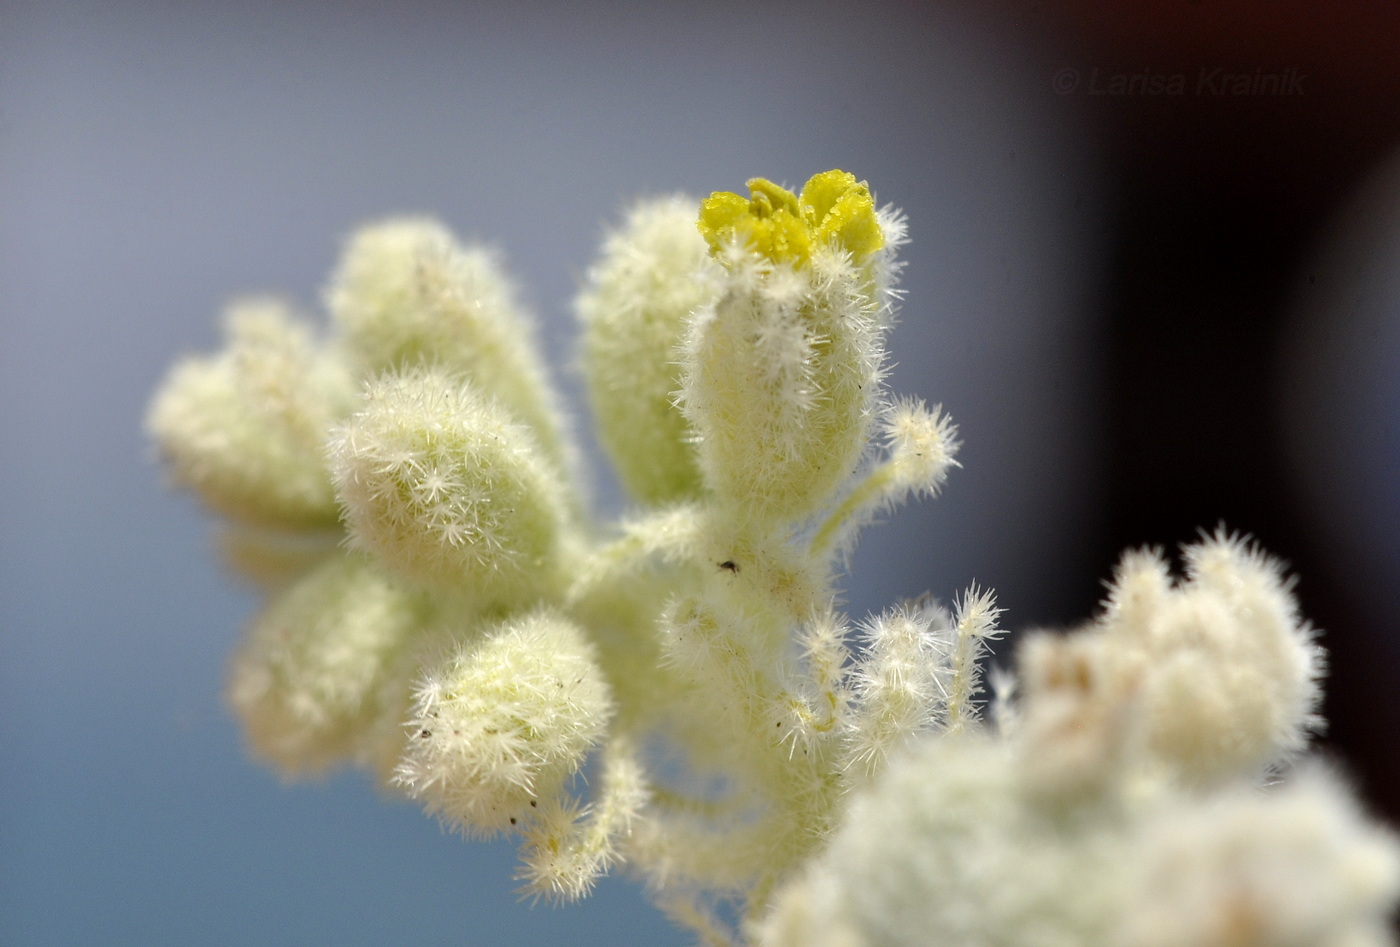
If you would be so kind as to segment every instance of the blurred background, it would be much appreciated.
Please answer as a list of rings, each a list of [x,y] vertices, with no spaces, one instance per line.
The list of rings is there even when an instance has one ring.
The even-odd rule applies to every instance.
[[[754,174],[795,185],[832,166],[853,171],[911,218],[902,321],[892,336],[894,390],[944,404],[966,443],[946,492],[867,532],[853,561],[846,603],[857,616],[928,589],[945,601],[974,581],[997,589],[1008,627],[1067,626],[1091,615],[1123,547],[1175,546],[1220,523],[1254,536],[1299,574],[1298,596],[1332,654],[1324,745],[1352,774],[1371,808],[1400,824],[1400,259],[1400,76],[1389,62],[1399,21],[1393,3],[1139,3],[1112,10],[1078,0],[1006,3],[606,4],[230,4],[10,2],[0,12],[0,944],[684,944],[629,883],[610,879],[590,902],[558,910],[516,903],[510,845],[465,844],[353,773],[290,788],[248,759],[220,697],[225,662],[257,600],[218,570],[206,517],[188,497],[167,493],[140,428],[147,399],[174,358],[216,347],[221,306],[244,292],[282,292],[313,311],[344,238],[361,221],[419,211],[501,249],[524,290],[582,432],[588,427],[572,362],[572,299],[605,225],[639,195],[738,189]],[[596,453],[594,490],[604,515],[623,505]]]

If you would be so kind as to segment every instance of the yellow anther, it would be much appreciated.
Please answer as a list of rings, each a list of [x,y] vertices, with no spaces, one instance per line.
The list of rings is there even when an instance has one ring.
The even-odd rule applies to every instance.
[[[790,261],[801,267],[809,259],[812,246],[833,243],[851,254],[859,264],[883,246],[884,238],[868,187],[846,171],[834,170],[812,176],[798,195],[761,177],[746,182],[752,196],[748,199],[731,192],[716,192],[702,202],[697,228],[715,252],[736,239],[754,251],[776,262]]]

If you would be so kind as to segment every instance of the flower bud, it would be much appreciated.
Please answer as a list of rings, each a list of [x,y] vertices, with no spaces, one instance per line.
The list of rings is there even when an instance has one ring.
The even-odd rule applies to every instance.
[[[694,497],[701,489],[693,433],[674,401],[681,386],[678,346],[688,319],[697,308],[714,300],[714,266],[705,243],[695,228],[695,203],[681,196],[637,205],[621,228],[607,237],[600,261],[589,271],[587,288],[576,304],[584,327],[582,364],[602,443],[629,492],[644,503],[657,504]]]
[[[556,468],[541,456],[529,431],[472,386],[440,369],[419,368],[404,374],[385,376],[367,385],[364,407],[333,435],[330,450],[333,474],[353,543],[377,554],[387,567],[417,581],[460,591],[485,602],[515,603],[540,593],[556,580],[565,503],[562,480]]]
[[[338,361],[315,350],[310,329],[296,322],[286,306],[274,300],[248,300],[230,306],[225,322],[226,348],[215,356],[186,359],[175,366],[151,402],[146,422],[176,482],[194,490],[213,510],[254,526],[278,529],[335,528],[338,515],[334,490],[322,455],[327,429],[353,407],[355,391],[348,373]]]
[[[325,294],[335,323],[345,332],[347,346],[370,372],[432,364],[465,374],[477,389],[498,400],[519,422],[530,425],[541,445],[558,464],[565,461],[560,419],[532,338],[531,323],[517,302],[514,290],[494,255],[480,248],[463,249],[445,226],[426,218],[400,218],[365,227],[353,236]]]
[[[1141,699],[1149,751],[1190,783],[1215,784],[1235,776],[1256,774],[1305,746],[1310,731],[1316,728],[1323,655],[1310,628],[1302,621],[1279,564],[1223,532],[1185,549],[1188,580],[1169,589],[1165,584],[1165,568],[1155,557],[1139,555],[1127,558],[1110,593],[1110,610],[1101,621],[1107,632],[1106,644],[1118,665],[1141,668]]]
[[[336,556],[278,595],[256,621],[233,661],[228,694],[254,750],[290,776],[321,771],[351,756],[380,713],[398,708],[382,708],[376,698],[385,672],[422,626],[425,608],[421,597],[389,577],[361,555]]]
[[[609,692],[587,641],[571,622],[553,613],[541,612],[509,621],[488,632],[477,646],[460,648],[448,661],[427,671],[417,690],[409,740],[395,780],[448,824],[468,834],[493,835],[519,825],[543,804],[555,801],[567,778],[579,770],[588,751],[602,736],[612,712]]]
[[[753,197],[747,201],[733,194],[715,194],[702,205],[699,228],[725,269],[718,300],[698,312],[689,332],[683,358],[682,407],[699,436],[699,461],[708,487],[743,514],[763,520],[800,518],[815,512],[854,471],[869,442],[883,375],[883,336],[889,313],[883,290],[890,271],[884,247],[899,242],[896,218],[877,214],[867,188],[842,171],[813,177],[800,197],[759,178],[749,182]]]

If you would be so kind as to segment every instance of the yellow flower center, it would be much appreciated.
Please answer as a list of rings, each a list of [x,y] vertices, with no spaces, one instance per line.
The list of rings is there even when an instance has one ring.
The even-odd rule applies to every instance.
[[[849,253],[858,265],[883,246],[884,238],[868,186],[846,171],[833,170],[812,176],[797,195],[763,178],[749,179],[750,199],[731,192],[716,192],[701,203],[698,227],[714,253],[735,239],[774,262],[789,261],[800,267],[809,259],[812,247],[833,243]]]

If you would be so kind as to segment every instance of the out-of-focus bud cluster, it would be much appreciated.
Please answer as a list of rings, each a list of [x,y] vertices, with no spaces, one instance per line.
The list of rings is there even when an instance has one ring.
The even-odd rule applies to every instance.
[[[1020,647],[1018,700],[999,714],[1003,732],[925,741],[856,801],[829,848],[788,885],[762,926],[768,947],[925,944],[931,931],[951,943],[1071,943],[1095,947],[1218,945],[1390,945],[1388,918],[1400,893],[1400,848],[1392,835],[1365,820],[1336,774],[1308,762],[1286,782],[1268,786],[1315,729],[1322,657],[1275,561],[1221,531],[1185,549],[1186,579],[1173,580],[1159,552],[1136,552],[1123,557],[1101,617],[1073,634],[1034,634]]]

